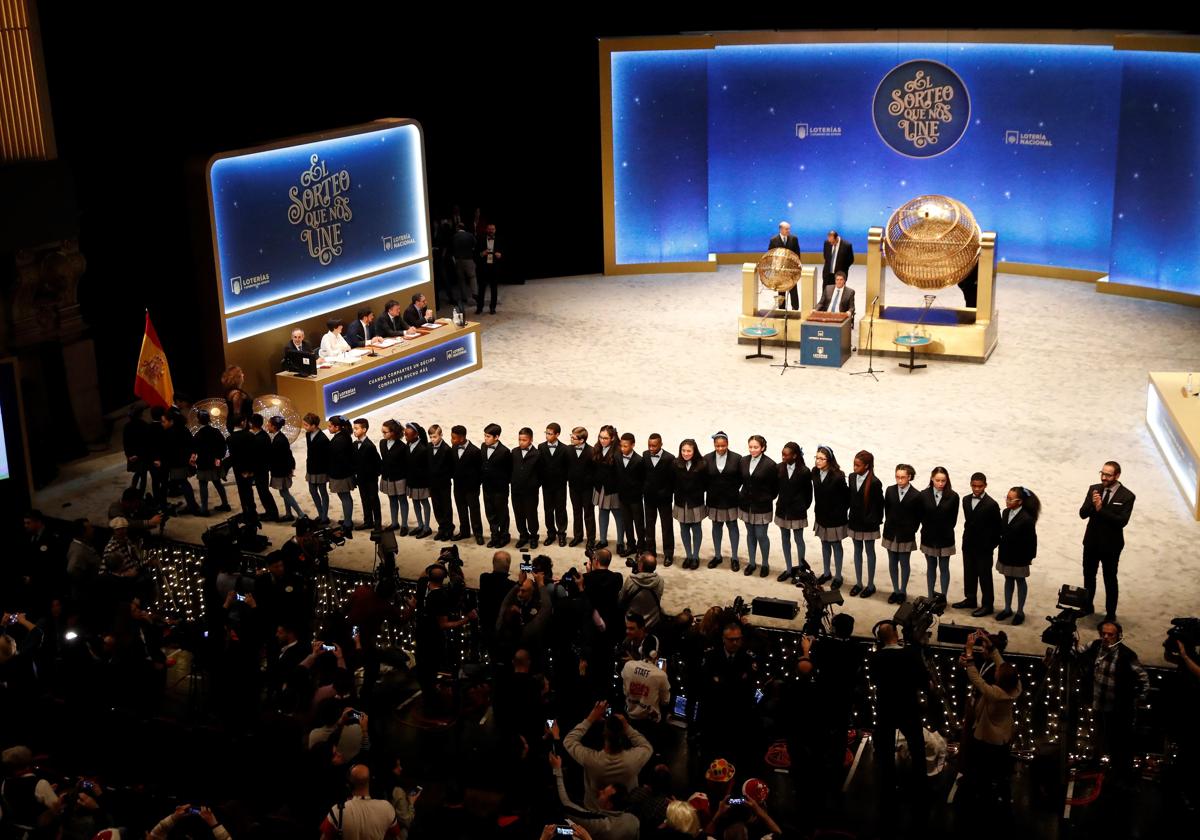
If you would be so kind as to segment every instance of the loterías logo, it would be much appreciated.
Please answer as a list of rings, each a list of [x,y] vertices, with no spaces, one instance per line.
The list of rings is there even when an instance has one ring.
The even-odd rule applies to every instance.
[[[872,115],[878,135],[893,150],[908,157],[925,158],[936,156],[949,151],[964,135],[970,120],[970,98],[964,82],[951,68],[931,60],[913,60],[895,67],[881,80],[874,97]]]

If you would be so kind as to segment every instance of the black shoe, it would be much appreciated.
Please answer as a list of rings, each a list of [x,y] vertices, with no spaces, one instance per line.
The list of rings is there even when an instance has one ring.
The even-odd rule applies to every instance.
[[[483,311],[481,307],[480,309],[476,309],[475,312],[476,315],[481,315]]]
[[[1024,623],[1025,617],[1023,612],[1016,612],[1012,620],[1011,625],[1016,627]]]
[[[735,557],[731,559],[731,570],[735,572],[739,571],[740,565],[739,560]]]
[[[663,565],[667,567],[672,566],[674,562],[674,558],[669,556],[664,558]]]
[[[410,532],[409,526],[405,525],[399,528],[399,536],[403,537],[408,535]]]
[[[196,515],[203,517],[209,517],[210,513],[208,509],[201,508]]]
[[[539,544],[539,538],[536,536],[531,536],[529,542],[529,546],[532,550],[538,548]]]
[[[873,596],[876,592],[876,588],[873,584],[869,584],[868,586],[864,588],[860,594],[860,597],[867,598]]]
[[[573,548],[578,546],[583,543],[583,537],[574,537],[569,543],[569,547]],[[560,546],[562,543],[562,538],[560,538]]]
[[[832,580],[832,576],[828,573],[824,573],[817,578],[817,584],[822,585]]]
[[[486,543],[486,547],[491,548],[496,548],[496,536],[491,536]]]
[[[606,548],[610,545],[606,540],[602,540],[598,542],[592,547],[595,549],[599,549]]]
[[[451,541],[451,533],[444,531],[438,531],[435,535],[435,541]]]
[[[459,531],[451,536],[450,539],[453,541],[459,541],[470,538],[472,536],[470,532],[465,532]]]
[[[482,535],[477,534],[475,537],[475,540],[478,545],[484,545],[485,541]]]
[[[893,592],[888,598],[888,604],[897,604],[905,602],[905,596],[897,592]]]
[[[858,596],[862,592],[863,588],[862,586],[856,583],[850,590],[849,595],[852,597]]]
[[[1014,615],[1013,610],[1006,608],[996,615],[996,621],[1003,621],[1008,619]]]
[[[752,562],[746,566],[743,572],[744,576],[750,576],[754,574],[757,569],[757,564]]]
[[[956,602],[951,605],[954,609],[975,609],[978,605],[974,599],[968,598],[963,600]]]
[[[516,543],[515,548],[516,550],[520,550],[526,547],[529,543],[529,538],[525,536],[521,536],[520,540]]]
[[[511,537],[506,534],[503,538],[496,543],[495,548],[500,549],[507,547],[511,541]]]
[[[343,537],[348,540],[353,540],[353,528],[343,528],[342,533]]]
[[[616,555],[623,557],[628,557],[627,547],[622,543],[618,543],[616,547]]]
[[[720,555],[716,555],[708,562],[707,566],[710,570],[718,567],[723,563],[723,559]]]
[[[782,572],[781,572],[777,579],[778,582],[785,582],[791,578],[793,573],[792,569],[788,569]]]
[[[422,533],[420,538],[427,538],[433,535],[433,530],[427,527],[426,527]]]
[[[760,571],[760,577],[765,578],[769,576],[769,567],[764,563]]]
[[[558,545],[561,547],[566,547],[567,543],[567,538],[566,540],[565,534],[560,534],[558,538]],[[547,540],[547,544],[551,541]]]
[[[221,504],[212,509],[216,512],[230,512],[232,507],[228,504]]]
[[[831,589],[840,589],[843,584],[843,579],[840,577],[834,577],[831,583]]]
[[[992,606],[988,605],[986,606],[978,607],[971,612],[971,616],[976,618],[988,616],[992,614],[993,610]]]

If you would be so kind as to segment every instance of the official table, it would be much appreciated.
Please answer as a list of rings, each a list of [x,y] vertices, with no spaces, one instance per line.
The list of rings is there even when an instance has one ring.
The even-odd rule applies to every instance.
[[[1181,372],[1150,372],[1147,396],[1146,423],[1171,473],[1175,479],[1194,517],[1200,521],[1200,397],[1190,395],[1187,390],[1188,374]],[[1200,380],[1200,372],[1192,375]]]
[[[276,375],[277,393],[290,399],[302,414],[311,412],[324,419],[336,414],[345,416],[358,414],[462,376],[482,367],[482,355],[479,322],[470,322],[458,329],[447,319],[438,319],[441,326],[413,339],[407,339],[389,348],[375,350],[376,356],[364,356],[351,363],[334,363],[332,367],[320,369],[314,377],[307,377],[281,372]]]

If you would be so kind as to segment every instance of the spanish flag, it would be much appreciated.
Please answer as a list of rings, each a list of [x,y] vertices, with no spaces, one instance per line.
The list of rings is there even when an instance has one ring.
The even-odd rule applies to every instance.
[[[151,406],[171,407],[173,401],[173,388],[167,359],[147,311],[146,315],[144,335],[135,378],[134,393]]]

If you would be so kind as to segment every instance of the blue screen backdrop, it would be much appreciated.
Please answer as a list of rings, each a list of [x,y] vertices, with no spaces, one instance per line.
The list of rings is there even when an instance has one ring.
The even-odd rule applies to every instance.
[[[1200,191],[1192,175],[1200,158],[1200,56],[1116,51],[1107,46],[942,43],[719,46],[712,50],[612,53],[612,97],[617,263],[705,260],[709,253],[760,252],[785,218],[807,252],[817,250],[829,228],[836,228],[862,251],[868,227],[884,224],[893,208],[922,193],[945,193],[969,205],[984,230],[996,230],[1000,260],[1110,272],[1114,281],[1200,292],[1200,227],[1190,222],[1200,208]],[[935,157],[916,158],[898,154],[882,140],[872,117],[873,100],[881,81],[895,66],[920,58],[946,65],[961,79],[969,95],[970,121],[958,143]]]

